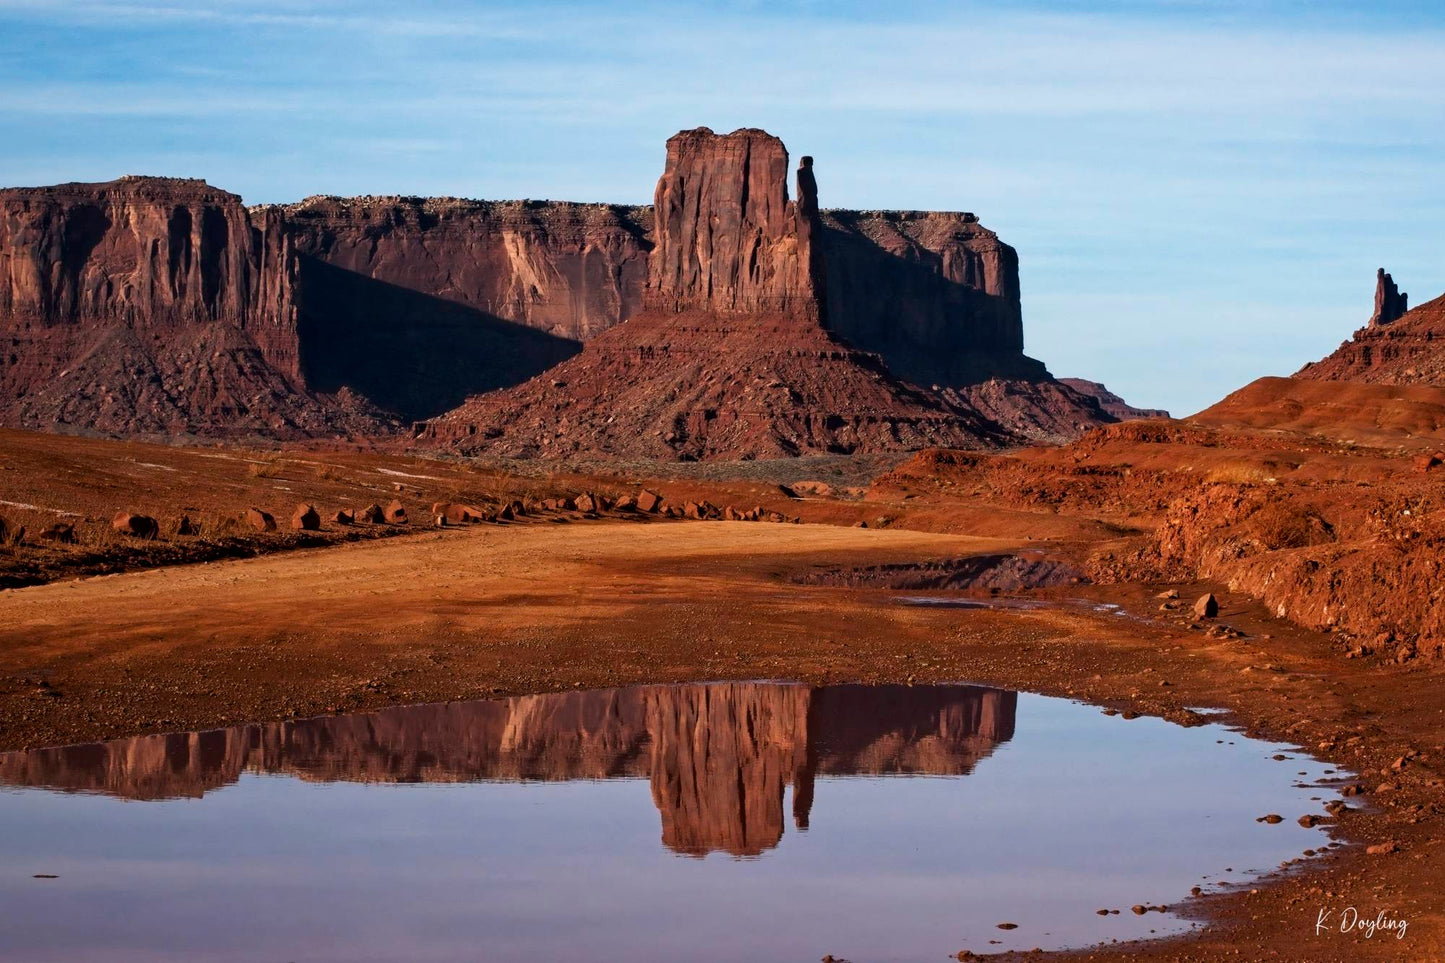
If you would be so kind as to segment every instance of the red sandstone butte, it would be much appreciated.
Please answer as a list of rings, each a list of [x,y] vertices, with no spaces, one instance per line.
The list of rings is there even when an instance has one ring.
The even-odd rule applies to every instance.
[[[654,248],[649,261],[649,280],[640,315],[590,340],[580,355],[515,389],[481,396],[420,428],[420,441],[469,452],[548,457],[587,452],[614,456],[687,459],[777,457],[819,452],[864,453],[928,446],[973,447],[1002,445],[1019,438],[961,402],[956,404],[894,378],[879,356],[853,348],[829,330],[821,214],[811,158],[804,158],[797,171],[797,201],[788,199],[787,152],[779,138],[750,128],[720,136],[704,128],[680,133],[668,141],[666,166],[655,193]],[[1112,420],[1094,403],[1068,388],[1057,389],[1082,425]]]

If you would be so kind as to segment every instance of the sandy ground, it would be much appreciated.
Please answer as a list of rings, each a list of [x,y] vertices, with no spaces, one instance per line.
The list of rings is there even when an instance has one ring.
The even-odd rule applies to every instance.
[[[1433,768],[1445,748],[1445,718],[1434,673],[1340,660],[1320,636],[1272,619],[1260,606],[1223,594],[1222,620],[1246,633],[1244,640],[1216,639],[1155,618],[1154,585],[1041,589],[1058,604],[1029,612],[904,607],[890,601],[898,592],[795,584],[790,578],[818,567],[941,558],[1008,549],[1010,540],[896,530],[711,522],[600,522],[473,528],[0,591],[0,748],[6,749],[478,696],[662,681],[762,678],[832,681],[971,681],[1060,695],[1189,722],[1188,706],[1223,706],[1248,731],[1292,742],[1364,774],[1366,808],[1343,815],[1333,831],[1352,844],[1304,875],[1282,876],[1256,891],[1204,896],[1186,908],[1215,922],[1200,935],[1178,941],[1084,952],[1082,958],[1370,960],[1425,960],[1445,957],[1445,875],[1436,831],[1445,798]],[[1315,930],[1318,911],[1354,906],[1367,918],[1382,910],[1410,922],[1406,940]],[[1105,616],[1080,601],[1119,602],[1137,617]],[[1370,856],[1364,846],[1390,840],[1400,851]]]

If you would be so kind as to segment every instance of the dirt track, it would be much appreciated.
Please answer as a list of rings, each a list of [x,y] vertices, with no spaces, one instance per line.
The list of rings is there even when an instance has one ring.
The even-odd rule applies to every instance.
[[[0,592],[0,747],[10,748],[491,694],[687,679],[788,677],[806,681],[967,680],[1065,695],[1188,721],[1186,706],[1215,705],[1233,709],[1240,724],[1297,743],[1344,764],[1373,770],[1368,787],[1388,780],[1379,773],[1411,748],[1423,753],[1387,778],[1400,789],[1370,796],[1380,812],[1348,814],[1339,828],[1352,841],[1397,840],[1403,851],[1384,857],[1349,849],[1313,873],[1247,893],[1204,897],[1194,909],[1219,921],[1200,938],[1127,951],[1161,959],[1437,959],[1445,907],[1435,834],[1442,793],[1430,769],[1445,734],[1432,674],[1342,662],[1317,637],[1226,596],[1222,619],[1246,632],[1244,640],[1213,639],[1152,618],[1151,587],[1049,589],[1059,605],[1033,612],[911,608],[889,603],[890,591],[796,585],[788,577],[815,566],[938,558],[1008,548],[1008,541],[906,531],[714,522],[623,523],[600,521],[456,530],[251,559],[163,569]],[[1352,904],[1409,918],[1408,942],[1313,933],[1317,909]],[[1067,599],[1120,601],[1140,618],[1107,618]]]

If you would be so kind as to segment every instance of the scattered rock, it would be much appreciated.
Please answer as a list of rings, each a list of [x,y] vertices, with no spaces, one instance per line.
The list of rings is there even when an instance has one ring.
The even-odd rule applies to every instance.
[[[1401,850],[1398,842],[1391,840],[1382,843],[1369,846],[1366,849],[1366,853],[1370,855],[1385,855],[1397,853]]]
[[[112,529],[120,533],[143,539],[153,539],[159,536],[160,530],[159,523],[150,516],[121,512],[115,515],[112,520]]]
[[[275,531],[277,526],[274,518],[271,514],[259,509],[251,508],[245,514],[244,519],[249,526],[257,531],[268,532]]]
[[[291,526],[293,530],[310,531],[320,530],[321,524],[321,518],[319,513],[313,505],[304,503],[297,506],[291,518]]]
[[[1176,600],[1180,597],[1177,589],[1171,589],[1155,594],[1155,599],[1166,600]]]
[[[575,509],[584,513],[591,513],[598,511],[598,502],[595,496],[590,493],[583,493],[575,499]]]
[[[73,544],[76,539],[73,524],[58,522],[50,525],[40,531],[37,537],[43,541],[65,544]]]
[[[1256,821],[1272,825],[1281,823],[1283,821],[1283,817],[1277,814],[1272,813],[1261,817],[1258,817]]]
[[[188,515],[182,515],[176,524],[174,531],[175,536],[196,536],[200,534],[199,526],[192,522]]]
[[[406,509],[399,500],[394,500],[389,503],[384,512],[384,519],[387,523],[394,524],[406,524],[408,520]]]
[[[1201,618],[1213,618],[1217,617],[1219,610],[1218,601],[1212,593],[1206,593],[1197,600],[1193,607],[1193,611],[1196,617]]]
[[[1297,823],[1305,828],[1312,828],[1323,821],[1320,816],[1309,814],[1300,816]]]
[[[354,523],[354,515],[351,510],[343,509],[339,509],[332,514],[332,522],[335,524],[348,526]]]
[[[659,494],[647,489],[642,489],[637,496],[636,503],[638,510],[649,514],[657,511],[662,503],[662,498]]]
[[[996,928],[1003,930],[1012,930],[1018,928],[1018,924],[1010,922],[1003,922],[996,924]]]

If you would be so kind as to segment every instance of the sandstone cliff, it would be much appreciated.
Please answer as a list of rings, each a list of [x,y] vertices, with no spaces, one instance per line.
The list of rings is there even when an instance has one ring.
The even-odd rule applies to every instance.
[[[259,209],[283,218],[298,253],[347,272],[451,302],[567,339],[582,341],[632,316],[639,308],[647,277],[652,217],[650,208],[546,201],[475,201],[450,198],[376,197],[353,198],[313,197],[292,206]]]
[[[110,183],[0,190],[0,334],[8,343],[0,357],[0,420],[20,427],[167,434],[259,433],[287,437],[385,429],[385,424],[352,398],[321,398],[306,391],[301,377],[294,287],[296,258],[279,218],[268,214],[252,219],[237,197],[195,180],[127,177]]]
[[[976,687],[841,686],[816,688],[774,683],[724,683],[587,691],[389,709],[371,715],[337,716],[203,732],[128,738],[102,744],[0,754],[0,784],[108,794],[136,801],[198,796],[236,782],[246,772],[281,773],[313,781],[403,782],[538,781],[647,777],[661,821],[663,844],[677,853],[755,855],[778,844],[785,829],[784,790],[793,786],[792,821],[805,829],[814,803],[814,780],[818,774],[902,774],[965,775],[1015,732],[1016,693]]]

